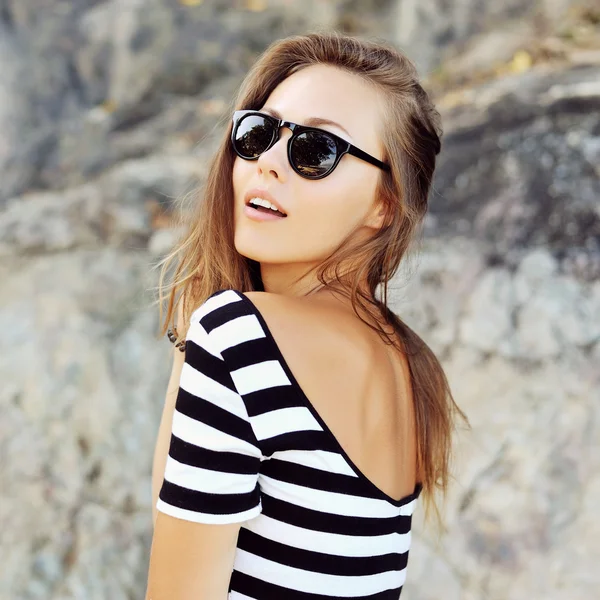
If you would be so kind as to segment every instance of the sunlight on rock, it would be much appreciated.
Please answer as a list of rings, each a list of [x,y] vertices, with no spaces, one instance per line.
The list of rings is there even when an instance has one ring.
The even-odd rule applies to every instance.
[[[255,12],[262,12],[267,8],[268,4],[267,0],[246,0],[246,9]]]
[[[113,100],[107,99],[109,100],[106,100],[100,105],[104,112],[108,113],[112,113],[116,110],[117,106],[116,102]]]
[[[532,56],[526,51],[521,50],[516,52],[510,64],[510,71],[514,73],[520,73],[526,71],[530,69],[533,63]]]

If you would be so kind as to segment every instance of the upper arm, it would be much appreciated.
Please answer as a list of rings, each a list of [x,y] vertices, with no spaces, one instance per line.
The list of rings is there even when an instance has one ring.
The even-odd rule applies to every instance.
[[[226,600],[229,583],[232,571],[240,523],[214,525],[187,521],[159,512],[155,525],[150,558],[147,593],[146,600]]]
[[[261,509],[258,479],[261,455],[242,397],[238,393],[219,348],[199,320],[197,311],[193,316],[186,337],[187,342],[170,429],[170,440],[164,475],[157,502],[158,513],[153,536],[148,582],[148,600],[214,600],[225,599],[232,570],[238,532],[242,522],[257,515]]]
[[[156,504],[165,469],[171,432],[172,418],[182,370],[186,354],[173,345],[172,350],[173,363],[165,397],[165,400],[157,437],[154,454],[152,472],[152,512],[153,522],[156,522],[157,514]],[[181,337],[185,337],[186,327],[184,322],[183,307],[183,301],[180,301],[177,308],[176,326]]]

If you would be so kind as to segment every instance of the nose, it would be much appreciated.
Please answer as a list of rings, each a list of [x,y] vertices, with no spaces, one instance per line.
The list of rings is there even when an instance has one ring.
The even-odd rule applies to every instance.
[[[257,168],[263,172],[271,173],[279,179],[286,174],[289,167],[287,156],[287,146],[289,138],[292,134],[291,130],[285,126],[281,126],[278,133],[278,138],[272,146],[258,157],[257,161]]]

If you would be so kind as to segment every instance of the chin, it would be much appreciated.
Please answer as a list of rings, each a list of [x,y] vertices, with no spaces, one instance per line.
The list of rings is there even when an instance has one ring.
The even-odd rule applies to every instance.
[[[269,248],[264,239],[247,239],[252,236],[240,235],[236,232],[235,239],[235,248],[239,254],[249,259],[254,260],[260,263],[271,263],[282,262],[282,254],[281,249]]]

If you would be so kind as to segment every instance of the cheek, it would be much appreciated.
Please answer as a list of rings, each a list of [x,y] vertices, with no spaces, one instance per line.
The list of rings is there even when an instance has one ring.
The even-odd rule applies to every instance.
[[[249,161],[245,161],[239,157],[236,157],[233,164],[232,173],[232,181],[233,189],[235,196],[239,195],[240,191],[244,186],[245,171],[246,163]]]
[[[297,212],[294,216],[294,239],[302,245],[307,253],[319,258],[323,258],[332,252],[346,237],[357,229],[363,222],[368,201],[366,197],[362,195],[362,190],[353,189],[349,185],[334,184],[326,186],[316,186],[299,196],[300,202],[296,204]]]
[[[306,189],[301,197],[305,199],[303,214],[307,214],[319,229],[334,231],[341,235],[348,233],[361,224],[364,220],[374,197],[372,174],[360,172],[352,174],[351,169],[340,169],[340,173],[335,172],[330,176],[320,181],[311,189]]]

